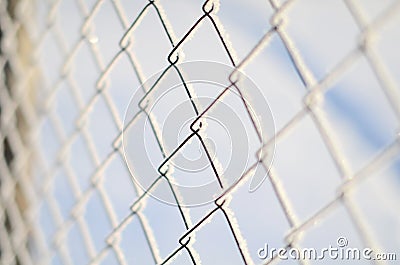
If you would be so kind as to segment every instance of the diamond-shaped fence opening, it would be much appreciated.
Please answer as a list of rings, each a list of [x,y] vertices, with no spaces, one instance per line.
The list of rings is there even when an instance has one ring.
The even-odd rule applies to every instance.
[[[333,245],[344,253],[345,247],[371,250],[372,259],[349,260],[351,264],[395,264],[399,258],[400,217],[397,212],[400,197],[399,130],[400,107],[399,62],[398,52],[400,1],[312,0],[191,1],[145,0],[138,1],[118,0],[0,0],[0,194],[0,263],[5,265],[34,264],[240,264],[318,264],[320,255],[313,258],[310,249],[322,250]],[[350,257],[325,255],[326,264],[337,264]],[[238,119],[240,126],[228,124]],[[303,249],[309,257],[301,256]]]

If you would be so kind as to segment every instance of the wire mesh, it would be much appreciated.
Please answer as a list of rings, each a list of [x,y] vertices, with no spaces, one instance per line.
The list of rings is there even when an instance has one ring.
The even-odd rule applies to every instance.
[[[398,185],[399,157],[398,124],[400,112],[400,94],[397,80],[395,46],[388,46],[388,55],[382,52],[381,43],[396,43],[399,32],[385,33],[391,24],[399,23],[400,4],[397,0],[379,5],[382,9],[367,9],[364,2],[352,0],[330,1],[344,13],[329,12],[321,3],[306,0],[230,2],[220,1],[187,2],[102,0],[84,1],[49,0],[36,2],[27,0],[4,1],[0,2],[1,49],[0,130],[1,145],[0,170],[0,259],[2,264],[263,264],[283,262],[276,255],[265,261],[257,258],[257,249],[267,241],[284,248],[315,246],[324,246],[344,233],[357,246],[370,247],[377,251],[395,251],[399,230],[397,203],[390,190]],[[252,119],[260,153],[276,143],[277,153],[271,166],[258,156],[233,185],[224,188],[214,202],[203,207],[186,209],[176,194],[168,174],[159,172],[147,190],[143,190],[133,179],[125,161],[123,146],[123,131],[136,121],[124,121],[124,113],[130,97],[154,73],[160,70],[177,72],[186,87],[179,63],[193,59],[221,61],[231,66],[233,71],[225,77],[229,85],[204,110],[193,102],[194,119],[200,119],[232,88],[237,90],[246,108],[247,97],[233,75],[240,70],[253,77],[270,99],[272,111],[276,115],[277,131],[264,142]],[[368,69],[354,77],[375,85],[383,103],[364,108],[385,109],[391,130],[373,151],[363,151],[361,158],[347,150],[349,132],[339,128],[350,128],[332,116],[331,99],[340,96],[339,89],[347,85],[346,78],[360,66]],[[158,120],[139,108],[135,116],[148,118],[163,162],[167,164],[172,155],[187,145],[186,140],[170,154],[164,150],[160,136],[155,129]],[[169,188],[178,207],[164,205],[150,196],[151,191],[163,185]],[[328,48],[322,36],[304,35],[305,43],[299,42],[299,35],[306,34],[308,29],[299,30],[306,15],[327,35]],[[255,193],[249,193],[246,189],[253,174],[267,174],[267,179]],[[266,11],[256,25],[243,7],[262,4]],[[275,77],[267,70],[275,68],[282,69],[280,62],[289,70],[282,75],[291,82],[267,83]],[[250,21],[245,31],[261,28],[247,41],[232,29]],[[354,105],[367,103],[355,90],[354,95],[344,94]],[[369,127],[381,126],[379,114],[370,117]],[[198,137],[206,153],[210,152],[201,135],[194,130],[190,137]],[[279,108],[272,101],[293,95]],[[218,167],[210,160],[213,175],[220,181]],[[330,27],[341,22],[346,27],[337,33]],[[343,103],[337,107],[349,116],[353,115]],[[332,23],[320,13],[324,10],[333,16]],[[144,98],[154,87],[142,86]],[[373,260],[374,264],[390,264],[391,261]],[[235,21],[227,20],[224,12],[230,12]],[[381,226],[390,225],[389,232],[382,233]],[[274,59],[277,53],[284,54],[282,59]],[[313,263],[308,260],[297,260],[301,264]],[[192,100],[191,92],[187,90],[185,96]],[[307,44],[319,50],[306,50]],[[270,64],[263,69],[259,61]],[[373,16],[366,10],[373,10],[377,13]],[[206,27],[209,31],[208,35],[202,32]],[[212,41],[218,48],[210,48]]]

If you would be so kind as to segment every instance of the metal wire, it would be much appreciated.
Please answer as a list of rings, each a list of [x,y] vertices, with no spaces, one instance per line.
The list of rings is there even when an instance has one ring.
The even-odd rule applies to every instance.
[[[3,70],[0,93],[1,126],[0,131],[0,171],[1,175],[0,210],[0,259],[2,264],[43,264],[56,263],[56,257],[63,264],[75,264],[68,238],[75,227],[81,237],[88,264],[102,264],[112,254],[118,264],[127,264],[127,250],[121,246],[123,234],[135,220],[139,222],[142,234],[154,264],[168,264],[185,252],[192,264],[201,264],[201,258],[194,247],[195,236],[220,213],[232,238],[226,238],[227,246],[234,242],[241,264],[255,264],[250,254],[253,250],[247,247],[234,212],[229,205],[237,189],[250,178],[258,163],[263,163],[271,187],[289,226],[283,247],[301,247],[302,235],[339,207],[344,207],[365,247],[382,248],[374,238],[367,220],[361,216],[359,207],[349,194],[366,178],[392,162],[399,154],[399,142],[397,138],[355,174],[349,167],[349,162],[338,147],[339,143],[318,100],[329,92],[332,83],[340,80],[345,72],[362,59],[366,59],[398,120],[400,116],[400,96],[398,88],[391,80],[384,63],[371,46],[374,34],[400,12],[400,3],[396,1],[371,22],[363,18],[362,9],[355,0],[343,0],[359,28],[361,42],[321,79],[317,79],[307,65],[287,30],[288,12],[293,4],[303,0],[268,1],[273,13],[265,34],[241,60],[237,59],[218,20],[217,2],[207,0],[198,7],[200,14],[179,40],[166,17],[175,15],[164,12],[161,1],[150,0],[144,3],[137,16],[132,19],[119,0],[97,0],[91,5],[82,0],[75,0],[82,18],[79,35],[75,43],[66,45],[65,34],[59,26],[61,0],[48,0],[41,4],[46,9],[45,27],[35,31],[32,12],[35,8],[30,0],[0,1],[1,50],[0,66]],[[230,187],[224,187],[220,174],[200,133],[202,128],[194,128],[198,121],[218,104],[221,97],[233,90],[238,92],[258,139],[260,150],[266,150],[271,144],[285,140],[306,118],[312,120],[338,172],[340,184],[337,195],[305,221],[297,216],[293,202],[274,165],[270,167],[261,157]],[[143,98],[157,88],[159,80],[169,72],[175,71],[183,83],[187,97],[191,101],[196,120],[189,126],[192,132],[172,153],[167,153],[156,130],[157,122],[139,103],[136,115],[124,125],[116,103],[111,94],[110,80],[112,71],[121,60],[127,60],[139,84],[144,84],[147,77],[143,73],[131,37],[151,10],[155,12],[170,45],[170,52],[165,55],[167,65],[158,80],[150,87],[143,86]],[[240,71],[246,71],[246,67],[259,56],[259,52],[270,44],[272,38],[280,38],[305,91],[302,107],[287,123],[265,142],[251,112],[235,74]],[[121,133],[143,117],[147,117],[163,160],[158,169],[159,174],[145,192],[132,180],[135,193],[131,205],[123,205],[129,213],[120,219],[105,184],[105,176],[115,160],[124,163]],[[202,112],[193,98],[178,63],[183,60],[178,53],[206,19],[210,22],[233,70],[227,78],[230,84]],[[195,222],[183,207],[167,173],[160,169],[193,138],[199,139],[221,188],[221,195],[216,198],[211,209]],[[162,183],[167,184],[178,207],[184,233],[175,239],[177,248],[166,256],[161,255],[154,231],[144,210],[152,192]],[[111,6],[123,32],[118,43],[118,50],[110,60],[106,61],[97,43],[93,38],[95,30],[94,19],[106,3]],[[108,154],[100,154],[89,125],[95,105],[103,103],[115,133],[108,145]],[[93,224],[84,219],[89,201],[94,196],[100,197],[101,207],[98,211],[104,213],[111,227],[100,250],[90,228]],[[85,99],[83,95],[86,88],[79,84],[74,72],[77,67],[75,60],[85,46],[91,55],[90,59],[97,77],[91,97]],[[54,42],[61,59],[61,66],[54,80],[42,74],[40,78],[45,81],[38,86],[38,71],[46,72],[52,69],[39,69],[41,50],[49,38]],[[80,138],[92,166],[87,186],[83,188],[69,157],[77,154],[72,151],[72,146]],[[62,113],[58,113],[52,103],[64,84],[71,96],[76,109],[72,130],[68,131]],[[59,174],[65,176],[74,203],[66,216],[62,212],[63,202],[52,189]],[[53,133],[57,148],[51,157],[43,151],[42,141],[38,140],[43,135],[42,124],[47,124]],[[39,221],[44,207],[48,207],[50,217],[55,226],[50,243]],[[21,47],[23,33],[33,42],[25,53]],[[31,99],[34,93],[40,93],[39,104]],[[279,261],[275,255],[267,264]],[[308,264],[307,260],[300,260],[299,264]],[[10,11],[11,2],[15,5],[14,11]],[[384,261],[373,261],[378,265]],[[129,174],[126,165],[124,169]]]

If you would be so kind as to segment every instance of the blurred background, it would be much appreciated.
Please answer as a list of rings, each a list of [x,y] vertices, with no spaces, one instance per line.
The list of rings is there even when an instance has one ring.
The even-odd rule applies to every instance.
[[[347,261],[329,259],[314,261],[281,260],[277,258],[259,259],[257,251],[266,245],[276,248],[322,248],[336,245],[338,237],[346,237],[349,248],[372,248],[377,253],[400,253],[400,161],[399,128],[400,106],[400,2],[385,0],[249,0],[191,1],[177,0],[0,0],[0,176],[0,264],[266,264],[397,264],[396,261],[367,260]],[[275,129],[260,142],[254,134],[248,136],[250,161],[237,177],[238,181],[221,190],[214,202],[188,208],[170,185],[175,173],[160,175],[156,168],[141,163],[141,157],[147,156],[161,164],[175,149],[163,154],[163,125],[157,123],[161,118],[137,107],[143,97],[158,87],[153,84],[165,71],[180,73],[174,62],[177,53],[179,63],[201,61],[220,62],[230,68],[221,79],[226,81],[221,87],[232,85],[229,74],[238,69],[254,82],[268,103]],[[142,145],[123,145],[123,132],[130,126],[134,126],[133,141],[150,141],[151,148],[143,150]],[[215,139],[216,158],[230,159],[232,149],[230,143]],[[177,205],[169,205],[150,195],[158,189],[166,190]],[[249,192],[252,177],[267,176],[258,189]],[[266,163],[256,156],[262,149],[274,157],[272,163]],[[162,111],[179,105],[180,99],[169,99]],[[251,91],[243,87],[243,98],[252,106]],[[206,151],[199,147],[185,149],[189,156]],[[136,178],[147,178],[150,186],[142,187]],[[208,96],[218,97],[223,89],[215,89]],[[210,167],[202,173],[206,177],[214,174]],[[247,130],[253,130],[249,121],[242,121]],[[132,107],[127,119],[123,119],[130,103]],[[140,122],[150,120],[143,131]],[[208,105],[199,106],[200,114]],[[128,162],[124,151],[131,152]]]

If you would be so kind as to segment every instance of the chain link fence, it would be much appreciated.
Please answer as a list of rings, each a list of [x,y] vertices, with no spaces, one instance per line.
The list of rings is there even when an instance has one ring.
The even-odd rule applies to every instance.
[[[285,263],[315,264],[314,260],[281,260],[277,254],[264,259],[260,258],[260,248],[266,246],[289,249],[322,248],[336,243],[337,238],[344,238],[349,246],[361,248],[369,247],[376,253],[391,252],[399,254],[400,218],[398,211],[400,183],[399,174],[400,57],[397,48],[399,43],[400,1],[320,1],[313,0],[192,1],[64,0],[0,0],[0,65],[2,72],[0,83],[0,260],[2,264],[256,264]],[[202,131],[204,127],[193,129],[193,125],[225,100],[233,90],[241,98],[239,107],[246,115],[245,127],[252,131],[247,149],[255,154],[242,172],[238,172],[234,182],[224,185],[224,176]],[[170,150],[165,147],[159,118],[140,105],[159,85],[168,73],[174,73],[184,87],[179,93],[192,103],[192,124],[181,124],[192,130]],[[210,203],[188,208],[174,185],[173,157],[195,141],[207,156],[210,169],[201,173],[217,179],[220,187]],[[193,91],[180,64],[197,60],[219,62],[231,67],[220,79],[226,81],[224,88],[212,90],[214,99],[206,105],[196,102]],[[255,82],[267,100],[275,121],[275,133],[263,135],[250,108],[254,99],[247,86],[242,86],[235,75],[242,71]],[[152,147],[148,150],[124,143],[124,132],[133,129],[133,138],[151,137]],[[146,152],[158,162],[158,171],[141,164],[139,159]],[[151,195],[160,188],[175,205],[168,205]],[[389,260],[358,260],[354,264],[396,264]],[[216,148],[224,153],[245,151],[221,145],[216,141]],[[261,183],[254,191],[248,191],[254,178]],[[176,107],[179,102],[168,100],[167,109]],[[127,161],[126,148],[131,149],[133,162]],[[147,179],[145,188],[136,181],[137,177]],[[140,124],[145,118],[148,122],[145,133]],[[134,108],[130,114],[125,112],[130,102]],[[165,171],[160,169],[167,163],[170,167]]]

